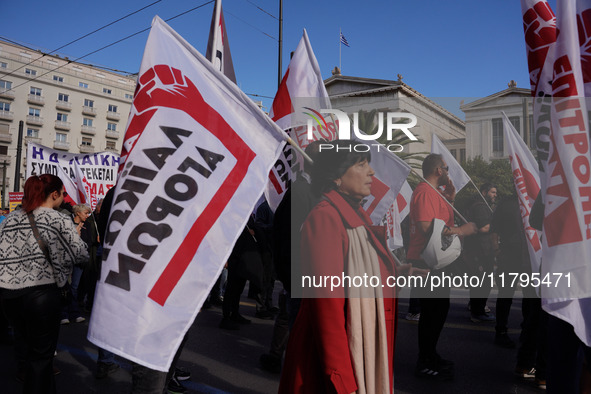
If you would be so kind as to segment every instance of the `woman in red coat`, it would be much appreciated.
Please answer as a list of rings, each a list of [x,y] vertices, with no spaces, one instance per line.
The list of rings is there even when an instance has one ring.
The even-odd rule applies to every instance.
[[[374,173],[369,163],[370,153],[349,152],[342,149],[322,151],[314,164],[312,184],[315,189],[323,193],[322,200],[309,214],[302,228],[301,254],[303,299],[300,310],[290,336],[279,389],[279,393],[353,393],[388,393],[393,391],[393,361],[397,310],[396,289],[387,286],[387,277],[396,275],[396,264],[385,244],[385,228],[372,226],[370,218],[361,207],[361,200],[369,195]]]

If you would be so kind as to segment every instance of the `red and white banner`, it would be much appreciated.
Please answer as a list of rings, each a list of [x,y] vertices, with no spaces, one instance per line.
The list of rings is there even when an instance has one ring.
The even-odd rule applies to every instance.
[[[402,222],[410,212],[410,202],[412,195],[412,189],[406,180],[396,198],[396,200],[390,207],[386,214],[386,220],[388,243],[388,247],[392,250],[394,250],[404,246],[401,227]]]
[[[504,134],[512,170],[513,179],[520,206],[522,221],[527,240],[529,254],[532,272],[540,273],[540,268],[542,255],[541,232],[531,227],[529,223],[529,216],[533,205],[540,190],[540,180],[536,161],[525,143],[503,111]]]
[[[76,162],[74,162],[75,177],[76,175],[75,181],[78,193],[77,193],[79,200],[81,204],[86,204],[90,205],[93,210],[96,206],[98,202],[97,194],[93,193],[90,183],[87,178],[82,171]]]
[[[538,169],[541,175],[541,185],[545,183],[549,151],[551,122],[549,117],[550,111],[553,73],[552,69],[556,38],[556,17],[550,6],[546,0],[521,0],[523,23],[532,97],[533,97],[533,128],[535,132],[535,145],[537,152]],[[542,193],[546,189],[542,185]]]
[[[89,204],[93,210],[100,199],[104,197],[108,190],[115,185],[117,177],[117,169],[119,165],[119,155],[113,152],[100,152],[85,154],[78,154],[55,150],[45,146],[29,142],[27,148],[26,179],[32,175],[39,175],[47,173],[55,175],[61,179],[68,194],[67,201],[74,205],[84,203]],[[89,196],[94,196],[90,199],[86,199],[80,196],[77,181],[80,177],[77,172],[76,165],[85,182]]]
[[[215,69],[221,72],[236,84],[236,79],[227,34],[221,3],[221,0],[216,0],[215,2],[208,43],[206,51],[206,58],[213,63]]]
[[[269,116],[284,130],[290,129],[290,136],[303,150],[311,141],[307,139],[306,128],[307,122],[310,117],[307,113],[316,113],[322,109],[332,109],[319,67],[305,28],[303,35],[295,51],[274,99]],[[292,180],[292,168],[303,170],[301,160],[290,146],[286,145],[284,151],[275,164],[269,174],[269,182],[265,190],[265,196],[272,211],[276,210]],[[333,122],[327,122],[331,130],[319,130],[323,133],[314,133],[317,140],[322,137],[330,141],[336,137],[336,130]],[[315,127],[315,131],[321,127]]]
[[[267,174],[283,147],[284,133],[232,82],[218,72],[210,62],[158,17],[155,16],[144,53],[124,144],[125,151],[105,239],[101,279],[98,283],[88,337],[91,342],[127,359],[159,371],[167,371],[177,349],[216,280],[267,181]]]
[[[569,279],[554,286],[541,286],[544,310],[572,324],[578,337],[587,345],[591,345],[591,329],[587,322],[591,322],[590,303],[591,297],[591,194],[591,161],[588,114],[585,97],[585,81],[589,73],[588,54],[580,49],[588,50],[590,42],[591,24],[590,18],[591,1],[558,1],[557,24],[558,32],[553,57],[547,57],[545,67],[552,67],[551,129],[544,198],[545,206],[542,270],[542,277],[548,274],[554,276],[560,275]]]
[[[437,135],[433,133],[432,136],[432,140],[431,153],[439,154],[442,155],[449,169],[448,173],[451,180],[456,189],[456,192],[459,192],[466,184],[470,182],[470,178],[462,167],[452,155]]]

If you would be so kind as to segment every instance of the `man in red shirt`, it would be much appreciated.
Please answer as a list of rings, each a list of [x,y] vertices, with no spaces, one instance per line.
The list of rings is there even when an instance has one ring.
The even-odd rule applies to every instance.
[[[418,268],[429,268],[421,258],[421,253],[428,242],[434,218],[443,220],[446,225],[443,235],[453,235],[468,236],[476,233],[477,229],[475,223],[467,223],[459,227],[454,227],[454,212],[449,203],[453,204],[455,197],[455,188],[448,175],[448,167],[440,154],[430,154],[425,159],[422,165],[423,176],[426,182],[421,182],[415,189],[412,196],[410,206],[410,241],[407,256],[408,261]],[[420,301],[421,311],[418,328],[419,357],[415,372],[418,377],[444,380],[453,378],[453,363],[440,357],[435,349],[449,309],[450,288],[442,286],[431,291],[429,287],[415,289],[420,295]],[[431,270],[431,276],[441,275],[443,270]],[[440,194],[436,189],[445,188]]]

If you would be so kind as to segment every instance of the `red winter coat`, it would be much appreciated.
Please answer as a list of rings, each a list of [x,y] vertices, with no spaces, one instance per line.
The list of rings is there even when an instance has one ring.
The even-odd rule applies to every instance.
[[[346,300],[341,292],[341,298],[304,298],[289,339],[279,390],[280,393],[350,393],[358,390],[349,351],[346,329]],[[386,276],[395,275],[395,263],[385,246],[385,227],[372,226],[368,215],[360,208],[355,209],[335,190],[324,195],[324,199],[312,210],[302,228],[302,263],[310,266],[315,275],[342,275],[349,248],[349,242],[346,230],[364,225],[369,231],[370,241],[378,254],[382,279],[382,283],[386,283]],[[396,326],[397,300],[393,296],[395,290],[386,288],[384,290],[384,302],[388,347],[389,370],[391,387],[393,383],[393,362]]]

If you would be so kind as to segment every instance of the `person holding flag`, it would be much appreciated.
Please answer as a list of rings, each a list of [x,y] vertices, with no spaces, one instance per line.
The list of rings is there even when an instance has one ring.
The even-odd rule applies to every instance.
[[[427,263],[422,259],[421,254],[429,240],[429,236],[433,229],[435,219],[444,220],[445,226],[442,235],[452,235],[469,236],[477,233],[477,227],[473,222],[469,222],[459,227],[454,227],[454,212],[452,207],[455,197],[455,189],[449,177],[449,169],[441,154],[430,154],[424,160],[422,166],[423,177],[425,181],[420,183],[413,192],[410,207],[410,243],[406,259],[416,268],[428,268]],[[440,287],[432,294],[427,293],[424,288],[420,288],[420,303],[421,311],[419,320],[418,335],[419,355],[415,371],[416,376],[420,378],[443,380],[452,379],[454,375],[453,362],[443,359],[437,352],[436,347],[447,316],[450,304],[450,287]],[[442,270],[435,270],[431,275],[442,275]],[[445,190],[442,194],[438,192],[438,188],[444,186]]]

